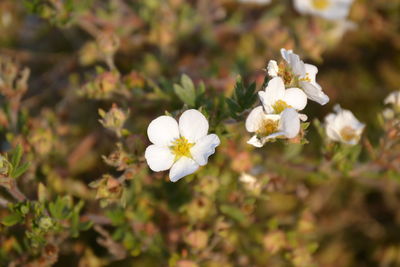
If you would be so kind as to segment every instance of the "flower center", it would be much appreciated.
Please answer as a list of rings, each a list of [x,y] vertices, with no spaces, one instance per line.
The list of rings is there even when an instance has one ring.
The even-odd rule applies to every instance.
[[[175,159],[179,159],[179,158],[184,156],[187,157],[191,157],[190,149],[194,146],[194,143],[189,143],[187,139],[185,137],[181,137],[179,138],[174,140],[171,146],[170,147],[171,152],[175,155]]]
[[[261,136],[267,136],[273,133],[277,132],[278,128],[278,120],[264,119],[266,120],[263,120],[259,128],[256,133]]]
[[[290,85],[292,82],[293,78],[294,78],[292,73],[290,69],[289,70],[285,64],[286,63],[281,62],[279,65],[278,76],[280,76],[283,80],[285,85]]]
[[[282,112],[287,108],[288,108],[292,107],[286,103],[286,102],[282,100],[279,100],[275,102],[272,106],[276,114],[280,114]]]
[[[328,0],[312,0],[312,5],[315,9],[320,10],[324,10],[330,5],[330,1]]]
[[[356,132],[353,128],[349,126],[346,126],[341,129],[340,134],[343,140],[347,142],[348,142],[354,139],[358,138],[358,136]]]

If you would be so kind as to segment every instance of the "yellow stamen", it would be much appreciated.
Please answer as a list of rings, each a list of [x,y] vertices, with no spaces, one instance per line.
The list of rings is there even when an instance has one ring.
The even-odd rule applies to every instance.
[[[302,81],[311,82],[311,78],[310,80],[309,75],[310,74],[306,73],[305,77],[299,79],[299,81]]]
[[[270,119],[265,119],[267,120],[263,120],[257,132],[256,131],[257,135],[262,136],[267,136],[278,131],[278,120],[275,121]]]
[[[276,114],[280,114],[282,112],[287,108],[288,108],[292,107],[286,103],[286,102],[282,100],[279,100],[275,102],[272,106]]]
[[[173,141],[172,145],[170,147],[171,152],[175,155],[175,158],[176,160],[183,156],[187,157],[191,157],[190,149],[194,146],[194,143],[189,143],[187,139],[185,137],[181,137]]]
[[[290,85],[293,79],[294,78],[292,73],[290,69],[289,70],[285,63],[281,62],[279,65],[278,76],[280,76],[283,80],[285,85]]]
[[[312,0],[312,5],[315,9],[319,10],[323,10],[327,9],[330,4],[330,1],[328,0]]]
[[[342,138],[345,142],[348,142],[355,139],[358,139],[359,137],[356,132],[356,130],[349,126],[346,126],[341,129],[340,134]]]

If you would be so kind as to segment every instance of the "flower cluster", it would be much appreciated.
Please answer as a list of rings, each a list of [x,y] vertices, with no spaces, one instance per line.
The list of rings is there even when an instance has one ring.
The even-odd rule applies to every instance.
[[[323,92],[321,87],[316,81],[317,67],[313,65],[304,63],[297,54],[290,50],[281,49],[281,54],[284,60],[279,63],[274,60],[270,60],[268,64],[268,75],[272,78],[268,83],[264,91],[258,93],[262,105],[257,107],[251,111],[246,121],[246,128],[248,132],[255,133],[248,143],[256,147],[262,147],[267,141],[279,138],[286,138],[290,139],[296,137],[300,131],[300,121],[307,121],[307,115],[297,113],[306,107],[308,99],[315,101],[323,105],[329,101],[329,97]]]
[[[301,130],[301,121],[307,121],[307,115],[300,113],[306,107],[308,99],[323,105],[329,102],[329,98],[315,79],[319,69],[315,66],[305,63],[291,50],[282,49],[281,53],[283,60],[279,63],[273,59],[269,61],[267,69],[268,74],[271,78],[268,82],[264,90],[258,92],[261,105],[254,108],[249,114],[244,125],[247,131],[254,134],[247,143],[259,148],[264,146],[268,142],[277,139],[292,139],[298,137]],[[184,112],[181,116],[178,123],[175,119],[169,116],[161,116],[152,121],[148,127],[147,133],[152,145],[148,146],[145,152],[145,157],[150,169],[156,172],[170,170],[169,176],[171,181],[175,182],[187,175],[194,173],[199,167],[207,164],[208,157],[214,153],[216,148],[220,143],[218,136],[214,134],[207,135],[209,126],[207,119],[199,111],[192,109]],[[351,111],[342,109],[338,104],[334,109],[336,113],[328,114],[325,120],[325,128],[327,136],[330,140],[351,145],[357,144],[364,129],[365,125],[357,120]],[[396,102],[396,96],[390,96],[386,102]]]
[[[279,138],[285,138],[290,139],[295,138],[299,134],[301,127],[300,121],[307,121],[307,115],[298,113],[303,110],[307,104],[307,98],[322,105],[324,105],[329,102],[329,98],[323,91],[321,87],[316,81],[317,67],[303,62],[298,55],[291,50],[281,49],[281,54],[284,60],[279,63],[274,60],[270,60],[267,67],[268,75],[272,78],[268,83],[264,91],[258,93],[262,105],[257,107],[252,110],[246,120],[246,127],[247,131],[255,134],[247,142],[256,147],[262,147],[266,142]],[[334,141],[341,142],[352,145],[356,144],[359,140],[365,125],[359,122],[351,112],[347,110],[342,110],[340,106],[336,106],[335,110],[337,114],[329,114],[326,118],[326,131],[328,138]]]

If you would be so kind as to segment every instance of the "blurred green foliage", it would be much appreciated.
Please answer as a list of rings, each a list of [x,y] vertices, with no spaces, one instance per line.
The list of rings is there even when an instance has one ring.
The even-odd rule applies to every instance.
[[[267,5],[231,0],[162,1],[98,0],[2,0],[0,4],[0,146],[0,266],[11,266],[228,266],[400,266],[400,196],[400,113],[394,109],[391,117],[385,116],[383,100],[388,93],[400,89],[400,0],[360,0],[353,3],[349,17],[355,26],[349,31],[339,22],[297,13],[291,0],[274,0]],[[310,103],[305,110],[312,125],[304,124],[299,138],[283,143],[268,143],[263,149],[255,149],[245,142],[251,137],[245,130],[243,121],[257,102],[257,93],[267,82],[265,69],[269,59],[280,60],[279,50],[283,47],[293,49],[306,61],[319,66],[318,81],[332,100],[325,107]],[[144,159],[144,151],[149,142],[145,131],[151,120],[166,113],[176,117],[188,108],[200,109],[210,122],[210,130],[218,134],[222,142],[207,165],[176,183],[169,182],[167,173],[150,171]],[[367,127],[359,144],[352,147],[328,141],[322,120],[336,102],[351,110]]]

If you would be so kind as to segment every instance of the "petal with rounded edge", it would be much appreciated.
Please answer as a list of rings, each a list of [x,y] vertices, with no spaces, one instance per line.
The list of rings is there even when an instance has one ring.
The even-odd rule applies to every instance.
[[[261,140],[255,135],[251,137],[247,142],[249,144],[254,146],[255,147],[259,148],[263,147],[263,146],[265,142],[266,141]]]
[[[304,109],[307,104],[307,96],[304,92],[304,91],[298,88],[288,88],[290,89],[286,89],[283,99],[286,103],[297,110],[301,110]]]
[[[181,157],[180,159],[173,164],[170,170],[169,175],[171,182],[175,182],[184,177],[195,172],[199,167],[199,163],[198,165],[194,160],[187,157]]]
[[[196,144],[192,147],[190,151],[193,158],[200,166],[203,166],[207,164],[209,156],[215,153],[215,148],[220,144],[220,140],[218,136],[215,134],[211,134],[206,136],[205,136],[198,140]]]
[[[155,171],[156,172],[162,171],[170,169],[174,161],[174,155],[173,155],[168,147],[155,145],[151,145],[146,148],[145,154],[145,158],[151,170]]]
[[[305,64],[305,71],[307,75],[308,73],[308,77],[311,81],[311,83],[315,83],[316,81],[316,76],[318,72],[318,68],[314,65],[305,63],[304,66]]]
[[[285,92],[285,87],[283,79],[280,77],[275,77],[269,81],[267,87],[265,88],[265,92],[259,92],[260,99],[267,113],[269,113],[276,101],[283,99]]]
[[[303,82],[305,81],[299,83],[309,99],[314,101],[322,105],[324,105],[329,102],[329,98],[322,90],[317,84],[312,84],[308,82]]]
[[[305,65],[304,63],[297,54],[293,53],[292,52],[289,56],[289,64],[291,67],[294,74],[300,76],[300,77],[304,76],[306,72],[305,69]]]
[[[195,142],[199,139],[207,135],[209,127],[209,123],[205,117],[202,113],[194,109],[191,109],[184,112],[181,116],[179,120],[179,128],[181,136],[185,137],[191,143]]]
[[[281,114],[281,118],[279,124],[279,130],[285,133],[286,138],[293,138],[297,136],[300,130],[300,122],[299,115],[295,109],[293,108],[286,108]]]
[[[281,51],[281,55],[284,60],[289,63],[289,55],[294,52],[292,50],[288,50],[284,48],[281,48],[280,53]]]
[[[263,119],[264,115],[263,107],[262,106],[258,106],[251,111],[246,120],[245,125],[247,131],[249,132],[253,132],[257,131]]]
[[[268,74],[270,77],[274,77],[278,76],[279,68],[277,63],[278,62],[274,60],[270,60],[267,67]]]
[[[177,121],[173,118],[169,116],[164,115],[157,118],[152,121],[151,122],[148,127],[147,132],[149,140],[154,144],[161,146],[169,146],[174,139],[179,138],[179,130]]]

